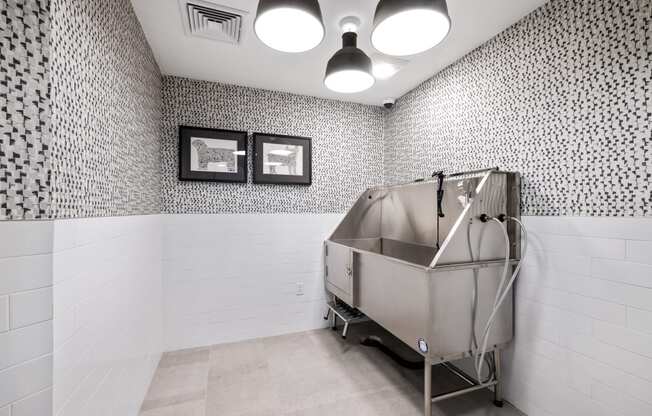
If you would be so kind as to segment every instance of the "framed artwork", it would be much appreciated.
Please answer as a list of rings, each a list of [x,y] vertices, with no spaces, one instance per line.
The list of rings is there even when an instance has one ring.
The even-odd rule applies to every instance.
[[[179,180],[188,181],[238,182],[247,183],[247,132],[179,126]]]
[[[311,139],[301,137],[254,133],[254,183],[261,184],[286,184],[311,185],[312,171]]]

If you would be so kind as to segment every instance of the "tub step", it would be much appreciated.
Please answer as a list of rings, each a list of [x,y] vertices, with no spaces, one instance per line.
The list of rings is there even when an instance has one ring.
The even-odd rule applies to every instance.
[[[362,312],[340,301],[331,301],[327,303],[328,310],[323,319],[327,320],[331,317],[332,327],[333,331],[337,329],[337,318],[341,319],[344,323],[344,329],[343,327],[342,337],[346,338],[349,326],[349,324],[369,319]]]

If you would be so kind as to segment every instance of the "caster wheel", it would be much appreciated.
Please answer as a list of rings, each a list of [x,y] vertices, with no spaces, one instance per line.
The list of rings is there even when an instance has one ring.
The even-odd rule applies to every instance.
[[[343,337],[341,338],[345,340],[347,337],[345,336],[341,336]]]
[[[494,400],[493,402],[494,406],[499,407],[497,408],[502,408],[504,406],[504,402],[502,400],[498,401],[499,400]]]
[[[338,329],[335,327],[331,327],[332,330],[335,331]]]

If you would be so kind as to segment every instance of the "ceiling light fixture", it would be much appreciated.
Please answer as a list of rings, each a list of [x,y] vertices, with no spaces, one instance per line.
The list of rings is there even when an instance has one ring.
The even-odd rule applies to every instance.
[[[335,92],[347,94],[361,92],[370,88],[374,85],[375,79],[372,74],[372,61],[362,50],[357,47],[357,30],[359,26],[359,20],[356,18],[344,18],[341,24],[343,30],[342,41],[342,48],[336,52],[328,62],[324,82],[327,88]]]
[[[374,27],[372,35],[372,44],[379,51],[387,55],[400,56],[405,56],[417,54],[432,48],[443,41],[451,29],[451,22],[448,12],[446,0],[381,0],[377,6],[374,19]]]
[[[259,0],[254,27],[257,37],[270,48],[284,52],[293,53],[304,52],[314,48],[322,42],[325,33],[320,6],[318,0]]]
[[[373,67],[373,74],[376,80],[386,80],[391,78],[403,68],[408,62],[407,60],[387,56],[379,54],[372,55]]]
[[[386,62],[375,62],[373,65],[373,74],[376,79],[386,80],[394,76],[398,71],[396,67],[390,63]]]

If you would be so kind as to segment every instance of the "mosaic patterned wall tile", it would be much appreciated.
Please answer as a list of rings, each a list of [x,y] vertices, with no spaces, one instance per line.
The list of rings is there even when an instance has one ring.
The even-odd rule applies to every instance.
[[[49,47],[49,0],[0,0],[0,220],[41,219],[50,216],[50,166],[49,162],[51,137],[50,132],[50,100],[48,63],[50,54]]]
[[[52,213],[54,218],[68,218],[102,216],[148,214],[160,212],[160,145],[161,75],[129,0],[78,1],[70,0],[52,0],[52,44],[53,56],[51,68],[53,117],[52,122],[53,139],[52,154]]]
[[[77,2],[67,0],[0,0],[0,109],[0,219],[32,219],[156,213],[161,209],[161,193],[165,212],[342,212],[363,188],[378,183],[384,170],[385,182],[410,180],[440,168],[452,171],[494,166],[523,172],[523,214],[540,215],[652,215],[652,0],[584,0],[573,2],[555,0],[405,96],[385,119],[385,141],[383,137],[383,110],[308,97],[172,78],[163,81],[164,110],[163,148],[160,144],[161,78],[156,64],[128,0]],[[255,185],[180,183],[176,180],[176,125],[182,124],[312,136],[314,140],[314,184],[311,188]]]
[[[363,189],[380,182],[382,177],[383,127],[383,112],[381,108],[228,85],[170,77],[163,77],[163,141],[162,145],[163,209],[165,213],[180,213],[305,212],[320,213],[345,211]],[[248,184],[181,182],[177,180],[178,125],[185,125],[311,137],[313,146],[313,186],[251,185],[251,165]]]
[[[523,173],[523,215],[650,216],[652,210],[652,0],[554,0],[403,97],[385,120],[384,177],[388,183],[410,180],[428,175],[435,170],[457,171],[495,166]]]

